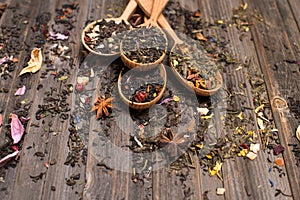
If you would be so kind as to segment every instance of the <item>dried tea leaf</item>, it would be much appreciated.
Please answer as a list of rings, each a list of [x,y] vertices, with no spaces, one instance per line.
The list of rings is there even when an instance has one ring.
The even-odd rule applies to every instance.
[[[14,144],[17,144],[21,139],[24,133],[24,128],[22,124],[17,115],[13,114],[11,114],[11,134],[13,141]]]
[[[31,53],[31,58],[29,62],[28,61],[28,66],[21,71],[19,75],[20,77],[23,73],[24,74],[29,72],[34,73],[41,69],[42,63],[42,53],[40,48],[34,48]]]

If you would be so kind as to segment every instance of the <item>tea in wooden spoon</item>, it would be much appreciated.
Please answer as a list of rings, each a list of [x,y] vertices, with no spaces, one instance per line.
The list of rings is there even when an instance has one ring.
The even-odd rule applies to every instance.
[[[98,55],[110,56],[113,55],[118,55],[120,51],[119,49],[120,41],[123,37],[126,31],[128,31],[131,27],[128,21],[127,21],[131,14],[136,10],[137,4],[135,0],[130,0],[122,15],[118,18],[113,18],[101,19],[93,22],[86,26],[82,34],[82,42],[85,47],[91,52]]]

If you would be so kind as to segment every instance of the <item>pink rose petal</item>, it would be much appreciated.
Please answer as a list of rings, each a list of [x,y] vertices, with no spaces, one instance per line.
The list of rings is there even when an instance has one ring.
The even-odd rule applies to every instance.
[[[24,94],[26,90],[26,87],[23,85],[20,89],[19,87],[15,94],[15,96],[20,96]]]
[[[3,57],[0,61],[0,65],[8,61],[7,57]]]
[[[173,100],[174,98],[175,97],[170,97],[165,99],[160,103],[158,104],[160,105],[165,104]]]
[[[3,117],[1,113],[0,115],[0,128],[2,126],[3,122]]]
[[[19,120],[17,115],[13,114],[11,114],[11,134],[15,145],[16,144],[21,140],[21,139],[24,133],[24,128],[20,120]]]
[[[20,119],[22,123],[28,122],[30,119],[30,117],[23,117],[23,115]]]
[[[68,36],[60,33],[56,33],[56,34],[50,31],[50,33],[49,31],[50,39],[57,40],[64,40],[68,39]]]
[[[18,150],[13,153],[6,156],[0,160],[0,167],[4,166],[6,163],[19,154],[19,151]]]

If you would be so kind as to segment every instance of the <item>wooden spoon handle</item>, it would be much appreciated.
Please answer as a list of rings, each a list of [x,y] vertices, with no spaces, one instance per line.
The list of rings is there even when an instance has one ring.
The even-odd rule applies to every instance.
[[[122,14],[119,18],[123,20],[124,18],[124,20],[128,20],[130,16],[134,13],[137,7],[137,2],[134,0],[129,0],[129,1],[125,9]]]
[[[168,2],[168,0],[154,0],[152,8],[152,10],[150,18],[151,19],[156,22],[157,22],[158,19],[162,11],[165,7]]]
[[[182,42],[178,37],[175,32],[170,25],[165,17],[161,14],[158,18],[157,20],[159,25],[167,32],[174,41],[176,43],[182,43]],[[140,7],[147,16],[150,16],[152,10],[153,2],[155,0],[136,0],[136,1]],[[167,0],[160,0],[161,5],[162,4],[165,4],[169,1]]]

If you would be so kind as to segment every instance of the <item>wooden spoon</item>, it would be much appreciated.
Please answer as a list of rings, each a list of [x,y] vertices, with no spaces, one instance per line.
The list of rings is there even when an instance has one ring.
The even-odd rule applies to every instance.
[[[101,51],[97,51],[86,43],[86,34],[94,28],[95,24],[96,24],[103,21],[104,20],[108,22],[113,21],[117,24],[119,24],[124,23],[130,27],[131,27],[130,23],[127,21],[132,14],[133,14],[137,7],[137,2],[134,0],[130,0],[127,5],[121,16],[117,18],[110,18],[100,19],[92,22],[85,27],[82,33],[82,42],[86,49],[95,54],[105,56],[115,56],[119,54],[119,49],[114,50],[116,51],[112,51],[109,53],[102,53]],[[118,41],[116,46],[120,47],[119,46],[119,42]]]
[[[177,78],[188,88],[193,90],[196,94],[204,96],[209,96],[215,93],[221,88],[222,84],[222,77],[219,71],[216,72],[216,77],[214,77],[216,82],[216,86],[212,89],[201,89],[203,88],[196,87],[188,82],[174,67],[172,62],[170,62],[172,68],[171,68]],[[174,42],[170,52],[174,52],[175,50],[176,49],[182,45],[186,46],[185,47],[185,48],[180,50],[185,51],[189,49],[191,49],[189,44],[185,43],[184,41],[180,39],[171,27],[165,17],[161,14],[158,18],[158,20],[157,20],[159,24],[163,29],[163,30],[167,32]],[[153,0],[136,0],[141,9],[143,10],[146,15],[150,15],[153,2]],[[204,53],[200,52],[199,54],[203,54]],[[198,50],[201,51],[200,49]]]
[[[120,44],[120,52],[121,58],[124,63],[127,67],[132,68],[139,67],[140,70],[146,70],[151,69],[161,63],[165,57],[167,48],[167,38],[165,34],[158,25],[157,20],[168,1],[166,0],[154,0],[153,5],[153,11],[151,14],[150,19],[146,21],[146,22],[135,29],[129,31],[122,40]],[[143,58],[151,57],[152,56],[147,54],[147,50],[152,48],[159,49],[161,54],[159,58],[149,61],[145,61],[131,60],[127,55],[138,52],[138,57]],[[140,39],[146,40],[146,42],[150,41],[146,48],[139,48],[140,44]],[[158,37],[160,41],[158,44],[161,46],[152,46],[150,42],[156,40]],[[132,35],[138,35],[134,38],[135,44],[127,42],[131,40]],[[149,28],[149,30],[142,31],[142,35],[140,30],[144,30],[145,28]],[[149,34],[150,32],[154,32],[154,34]],[[144,36],[147,35],[147,37]]]

